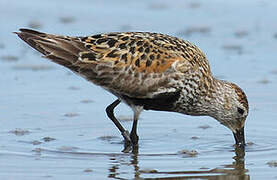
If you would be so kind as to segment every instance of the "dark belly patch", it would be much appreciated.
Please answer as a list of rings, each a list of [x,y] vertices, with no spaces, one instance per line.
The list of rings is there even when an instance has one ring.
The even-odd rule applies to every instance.
[[[176,90],[178,91],[172,92],[162,93],[157,95],[152,98],[138,98],[126,96],[122,96],[122,97],[127,103],[132,104],[139,106],[143,106],[143,109],[148,110],[167,111],[171,111],[174,109],[174,105],[178,99],[179,99],[181,90]]]

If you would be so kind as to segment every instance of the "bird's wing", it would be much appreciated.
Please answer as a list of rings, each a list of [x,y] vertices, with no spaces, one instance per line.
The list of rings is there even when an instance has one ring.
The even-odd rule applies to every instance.
[[[186,41],[181,40],[177,38],[165,35],[155,33],[139,32],[115,33],[102,34],[86,37],[73,37],[52,35],[26,29],[22,29],[17,34],[22,39],[34,48],[42,53],[46,57],[59,64],[65,66],[92,82],[103,87],[108,90],[117,95],[125,95],[131,97],[135,97],[150,98],[156,94],[167,92],[177,91],[173,84],[191,71],[197,70],[204,65],[208,70],[205,71],[210,73],[209,65],[203,53],[194,45]]]

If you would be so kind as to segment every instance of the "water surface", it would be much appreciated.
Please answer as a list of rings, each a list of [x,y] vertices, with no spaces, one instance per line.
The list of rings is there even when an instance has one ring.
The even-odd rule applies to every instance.
[[[277,65],[276,61],[277,37],[277,26],[275,22],[277,3],[273,1],[213,1],[169,1],[163,0],[127,1],[123,0],[115,1],[86,0],[78,1],[69,0],[65,1],[1,0],[0,5],[1,14],[0,19],[0,122],[0,179],[105,179],[109,178],[122,179],[144,178],[187,179],[276,179],[277,145],[276,131],[277,105]],[[250,107],[250,113],[246,123],[246,138],[248,144],[244,157],[242,152],[236,151],[233,145],[234,141],[231,132],[210,117],[192,117],[174,113],[147,111],[143,112],[139,121],[138,133],[140,137],[138,152],[122,153],[123,145],[120,134],[105,114],[105,107],[115,100],[115,97],[102,89],[91,84],[62,67],[45,60],[37,53],[22,42],[12,32],[22,27],[29,27],[51,33],[81,36],[100,32],[123,31],[151,31],[165,33],[189,40],[199,46],[207,55],[213,72],[216,77],[237,83],[243,88],[248,96]],[[132,112],[126,105],[119,105],[115,112],[125,127],[130,129]],[[196,150],[196,154],[187,153]]]

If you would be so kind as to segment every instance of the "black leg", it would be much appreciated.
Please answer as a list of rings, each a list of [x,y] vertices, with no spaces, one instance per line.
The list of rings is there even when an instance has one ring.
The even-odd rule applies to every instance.
[[[133,123],[131,132],[130,136],[131,140],[133,146],[137,146],[138,144],[139,136],[138,138],[137,131],[137,126],[138,118],[140,111],[139,112],[135,112],[134,115]]]
[[[106,112],[109,118],[110,118],[120,131],[122,135],[124,138],[125,142],[125,146],[129,146],[131,143],[131,139],[128,131],[123,128],[119,121],[115,118],[114,113],[114,109],[121,101],[118,99],[116,100],[106,108]]]

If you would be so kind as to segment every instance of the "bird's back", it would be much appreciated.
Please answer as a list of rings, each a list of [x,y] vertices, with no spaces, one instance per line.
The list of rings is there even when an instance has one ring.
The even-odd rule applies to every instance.
[[[140,32],[113,33],[101,34],[85,37],[73,37],[52,35],[26,29],[21,29],[21,32],[17,33],[21,39],[22,39],[45,56],[55,62],[68,68],[94,83],[101,86],[116,95],[122,98],[129,99],[127,98],[137,99],[137,104],[142,99],[155,99],[155,97],[166,97],[165,102],[173,98],[176,102],[177,94],[180,92],[180,88],[190,88],[181,86],[193,84],[198,87],[200,83],[205,84],[211,75],[208,62],[201,50],[189,42],[170,36],[156,33]],[[166,94],[170,96],[161,96],[161,94]],[[195,80],[194,76],[198,76]]]

